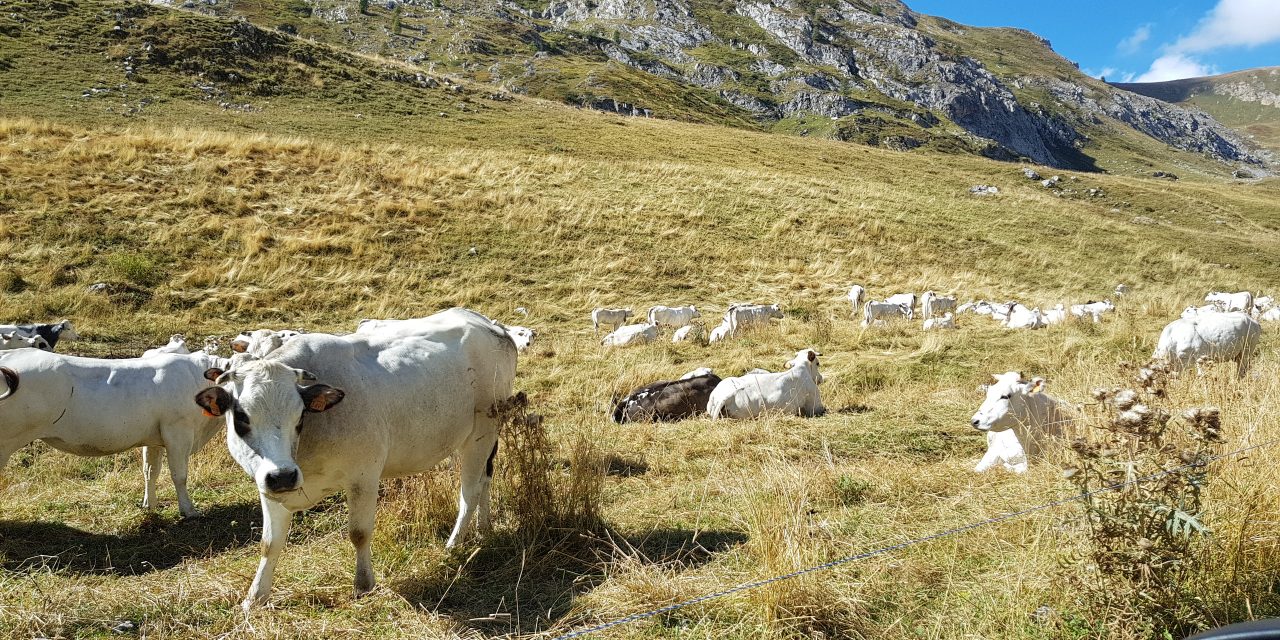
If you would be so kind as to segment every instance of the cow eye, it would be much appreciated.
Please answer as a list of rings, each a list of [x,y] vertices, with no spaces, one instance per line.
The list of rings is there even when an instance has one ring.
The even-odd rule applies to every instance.
[[[1008,400],[1011,398],[1011,394],[1001,395],[1000,399],[1004,400]]]

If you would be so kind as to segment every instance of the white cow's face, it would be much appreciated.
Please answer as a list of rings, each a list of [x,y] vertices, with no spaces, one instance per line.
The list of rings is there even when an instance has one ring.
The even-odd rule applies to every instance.
[[[986,387],[986,396],[984,402],[972,417],[971,423],[974,428],[986,432],[990,431],[999,432],[1014,428],[1020,421],[1019,416],[1026,415],[1026,395],[1043,390],[1045,381],[1041,378],[1036,378],[1030,383],[1023,380],[1021,372],[1011,372],[993,375],[995,382]]]
[[[807,363],[811,365],[811,369],[813,374],[815,384],[820,384],[825,380],[818,370],[820,363],[818,358],[821,354],[813,349],[804,349],[796,353],[795,357],[784,364],[788,368],[793,368]]]
[[[262,495],[272,499],[296,490],[303,484],[302,473],[294,459],[301,431],[304,412],[322,412],[338,404],[344,397],[343,391],[321,384],[300,387],[301,382],[315,381],[313,375],[277,362],[252,360],[238,363],[229,372],[211,368],[205,376],[215,378],[216,386],[205,389],[196,396],[196,402],[210,416],[226,416],[228,448],[232,456],[253,479]]]

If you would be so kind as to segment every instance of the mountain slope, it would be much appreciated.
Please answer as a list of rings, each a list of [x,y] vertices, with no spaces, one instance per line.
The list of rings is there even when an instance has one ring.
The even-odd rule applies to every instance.
[[[1274,152],[1280,152],[1280,67],[1268,67],[1212,76],[1153,83],[1111,83],[1116,87],[1171,103],[1199,108],[1225,124],[1245,132],[1258,143]]]
[[[1262,168],[1264,160],[1242,136],[1195,109],[1183,109],[1119,90],[1087,77],[1035,35],[1016,29],[974,28],[915,13],[896,0],[590,0],[448,2],[443,0],[371,3],[367,14],[358,11],[358,0],[227,0],[212,5],[187,3],[201,10],[237,17],[349,48],[461,74],[517,92],[621,113],[766,128],[903,149],[924,148],[975,153],[1003,159],[1025,158],[1051,166],[1096,169],[1100,160],[1119,169],[1109,156],[1116,149],[1139,150],[1145,165],[1167,162],[1165,146],[1233,164]]]

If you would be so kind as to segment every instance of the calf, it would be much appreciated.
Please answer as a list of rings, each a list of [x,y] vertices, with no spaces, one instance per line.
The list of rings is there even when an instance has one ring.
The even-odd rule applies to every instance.
[[[701,316],[694,306],[670,307],[658,305],[649,309],[647,316],[649,324],[679,328],[689,325],[693,320]]]
[[[1259,315],[1260,320],[1271,322],[1280,322],[1280,307],[1272,307]]]
[[[1040,454],[1048,437],[1062,435],[1068,432],[1075,419],[1074,412],[1059,401],[1044,393],[1045,382],[1043,378],[1036,378],[1027,383],[1018,371],[993,375],[995,383],[987,386],[985,400],[970,421],[974,428],[987,434],[988,450],[975,467],[975,472],[985,472],[999,462],[1008,470],[1024,474],[1028,468],[1028,457]]]
[[[908,319],[914,319],[914,315],[917,298],[916,294],[912,293],[901,293],[892,295],[885,299],[884,302],[892,304],[901,304],[908,308],[911,313]]]
[[[1209,304],[1198,307],[1194,306],[1189,306],[1184,309],[1180,316],[1182,318],[1192,318],[1200,315],[1222,313],[1221,309],[1215,304]]]
[[[856,315],[862,310],[862,306],[866,299],[866,291],[864,287],[856,284],[852,286],[847,295],[852,307],[852,313]]]
[[[1219,361],[1236,361],[1238,374],[1241,378],[1248,370],[1261,335],[1261,325],[1245,313],[1231,312],[1227,313],[1213,313],[1181,318],[1169,323],[1162,331],[1152,358],[1168,362],[1172,370],[1178,371],[1192,364],[1198,365],[1201,358]]]
[[[601,344],[605,346],[617,347],[638,344],[644,344],[656,340],[658,333],[657,327],[652,324],[634,324],[623,326],[608,334],[602,339]]]
[[[599,333],[599,328],[603,325],[609,327],[611,331],[616,329],[626,323],[627,319],[633,315],[633,311],[629,308],[597,308],[591,313],[593,328],[597,336]]]
[[[208,372],[216,383],[194,395],[196,403],[210,414],[224,418],[229,452],[258,486],[263,512],[262,557],[243,607],[264,603],[270,594],[274,571],[288,534],[292,513],[307,509],[338,490],[345,494],[349,514],[348,535],[356,551],[355,594],[367,593],[375,585],[371,554],[380,479],[426,472],[453,453],[462,477],[459,515],[445,547],[457,545],[474,516],[483,530],[489,527],[489,491],[497,449],[501,404],[510,399],[517,361],[517,350],[507,334],[483,316],[465,309],[451,309],[417,321],[412,331],[347,335],[303,334],[263,359],[235,363],[230,370]],[[329,384],[304,385],[318,376]]]
[[[634,390],[615,404],[612,414],[613,421],[617,423],[634,422],[675,421],[693,417],[706,411],[711,393],[722,380],[708,370],[706,374],[669,381],[658,381]]]
[[[30,349],[15,351],[0,356],[0,368],[8,388],[0,402],[0,470],[14,451],[37,439],[61,451],[83,456],[104,456],[143,446],[143,461],[145,485],[143,507],[155,507],[155,486],[164,452],[168,454],[168,467],[177,492],[180,511],[185,517],[197,514],[188,494],[186,481],[189,457],[217,433],[220,423],[202,415],[189,404],[191,396],[208,384],[203,375],[206,369],[225,361],[203,354],[162,354],[146,358],[120,359],[79,358]]]
[[[956,297],[952,296],[945,297],[939,296],[930,290],[925,292],[921,298],[922,317],[926,320],[937,317],[941,317],[944,313],[953,312],[957,309],[957,301]]]
[[[798,352],[792,360],[786,363],[788,370],[780,373],[751,374],[723,379],[710,394],[707,410],[711,418],[729,417],[739,419],[756,417],[767,411],[810,417],[823,415],[826,411],[821,402],[818,384],[823,380],[819,371],[818,351],[807,349]]]
[[[728,338],[730,333],[730,327],[729,322],[726,318],[722,323],[713,329],[708,336],[708,343],[714,343],[722,341]]]
[[[40,336],[48,345],[48,350],[55,350],[59,341],[64,339],[69,341],[78,340],[80,337],[69,320],[64,319],[57,323],[37,324],[0,325],[0,334],[9,333],[15,333],[27,336]]]

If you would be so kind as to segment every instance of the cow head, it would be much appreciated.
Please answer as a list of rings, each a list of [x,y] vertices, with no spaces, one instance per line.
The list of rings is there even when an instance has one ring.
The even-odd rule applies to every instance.
[[[304,412],[321,413],[340,403],[345,395],[342,391],[322,384],[301,385],[316,380],[311,373],[269,360],[240,360],[230,370],[210,369],[204,375],[217,385],[202,390],[194,399],[208,416],[226,416],[228,448],[232,456],[253,479],[262,495],[270,497],[295,491],[302,486],[303,478],[295,459]]]
[[[1026,405],[1028,395],[1042,391],[1045,385],[1044,378],[1035,378],[1030,382],[1025,381],[1021,373],[1012,371],[993,375],[995,382],[985,387],[985,400],[978,410],[972,417],[971,423],[974,428],[983,431],[1003,432],[1022,422],[1021,416],[1029,415]]]
[[[79,340],[80,337],[68,319],[62,319],[55,327],[59,340],[65,340],[70,341]]]
[[[818,370],[820,363],[818,359],[822,354],[813,349],[805,349],[797,352],[794,358],[785,363],[786,368],[794,368],[800,366],[808,367],[812,373],[815,383],[819,384],[823,382],[824,378]]]

